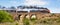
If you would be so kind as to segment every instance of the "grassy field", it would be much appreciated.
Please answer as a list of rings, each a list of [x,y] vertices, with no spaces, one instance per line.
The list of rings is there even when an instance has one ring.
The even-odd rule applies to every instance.
[[[28,19],[24,19],[23,24],[26,25],[60,25],[60,15],[52,14],[48,17],[44,16],[44,18],[40,18],[39,20],[35,19],[37,20],[33,19],[29,20]],[[17,25],[22,24],[16,21],[14,22],[10,22],[0,23],[0,25]]]

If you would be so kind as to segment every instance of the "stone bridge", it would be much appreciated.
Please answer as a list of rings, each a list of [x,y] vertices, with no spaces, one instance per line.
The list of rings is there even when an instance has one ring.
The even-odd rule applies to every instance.
[[[13,17],[13,18],[17,17],[21,19],[21,18],[25,18],[27,17],[25,16],[29,16],[27,18],[29,19],[31,19],[32,15],[36,15],[37,20],[38,19],[42,17],[43,16],[48,16],[49,13],[45,13],[35,12],[23,13],[24,12],[18,13],[13,13],[15,12],[11,13],[11,14]]]
[[[11,14],[15,20],[15,18],[17,18],[19,25],[23,25],[23,20],[24,18],[28,18],[30,20],[33,14],[34,15],[35,15],[37,20],[44,18],[47,18],[45,17],[50,18],[56,18],[60,16],[60,13],[56,13],[52,14],[53,13],[47,13],[35,12],[28,12],[30,13],[26,12],[19,12],[21,13],[16,12],[12,12]],[[54,15],[54,16],[53,17],[53,15]]]
[[[36,16],[36,19],[44,18],[44,16],[48,16],[49,14],[50,13],[46,13],[36,12],[28,12],[30,13],[24,12],[19,12],[21,13],[16,12],[12,12],[11,14],[15,20],[16,17],[19,22],[20,23],[23,23],[23,19],[26,18],[28,18],[30,20],[33,14],[34,15]],[[24,24],[21,24],[22,25]]]

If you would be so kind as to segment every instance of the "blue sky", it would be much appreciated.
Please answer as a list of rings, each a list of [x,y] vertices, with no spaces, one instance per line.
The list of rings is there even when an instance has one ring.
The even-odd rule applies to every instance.
[[[0,0],[0,5],[8,7],[15,6],[15,7],[21,5],[28,5],[26,6],[33,5],[33,6],[36,5],[34,6],[44,7],[48,8],[51,12],[52,13],[60,13],[60,0]]]

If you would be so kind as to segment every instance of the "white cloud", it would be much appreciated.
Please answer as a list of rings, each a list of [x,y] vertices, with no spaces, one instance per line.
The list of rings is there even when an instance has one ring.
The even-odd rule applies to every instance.
[[[48,3],[48,2],[41,0],[25,0],[24,5],[29,5],[27,6],[32,5],[47,5]]]
[[[14,1],[10,1],[11,4],[18,4],[23,5],[21,4],[25,5],[29,5],[27,6],[32,5],[40,5],[41,6],[49,4],[48,3],[48,2],[41,0],[25,0],[25,1],[21,3],[22,2]]]

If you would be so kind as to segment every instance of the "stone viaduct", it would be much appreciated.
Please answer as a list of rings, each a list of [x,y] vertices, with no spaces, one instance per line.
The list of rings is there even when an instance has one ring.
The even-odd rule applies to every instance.
[[[48,16],[49,14],[50,13],[46,13],[36,12],[28,12],[30,13],[26,12],[18,12],[20,13],[16,12],[11,12],[13,13],[9,13],[13,16],[14,20],[17,16],[17,20],[20,22],[18,23],[23,23],[23,19],[26,18],[27,14],[29,16],[27,17],[30,21],[32,15],[36,15],[36,18],[39,19],[45,17],[43,16]],[[21,25],[22,25],[23,24],[21,24]]]

